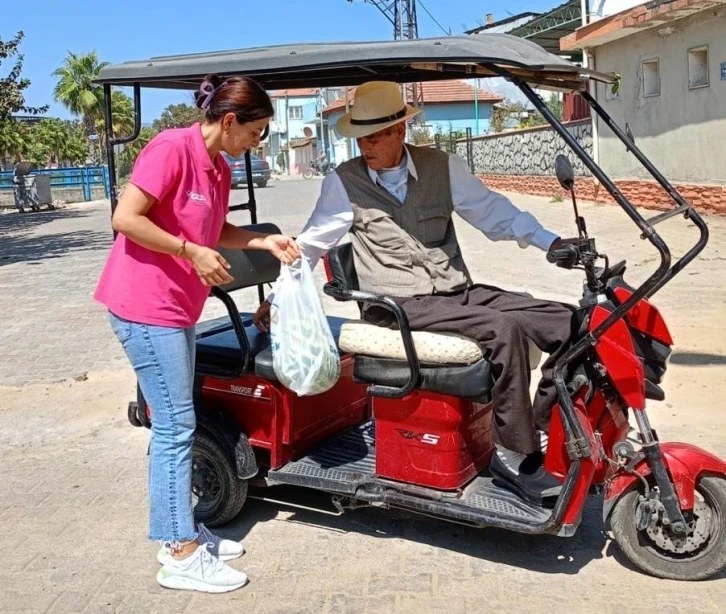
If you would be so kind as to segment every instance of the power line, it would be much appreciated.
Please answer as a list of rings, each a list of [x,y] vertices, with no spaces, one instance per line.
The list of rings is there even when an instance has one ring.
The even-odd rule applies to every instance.
[[[448,30],[441,25],[426,7],[421,0],[418,0],[418,3],[421,7],[431,19],[447,36],[451,35],[450,29]]]

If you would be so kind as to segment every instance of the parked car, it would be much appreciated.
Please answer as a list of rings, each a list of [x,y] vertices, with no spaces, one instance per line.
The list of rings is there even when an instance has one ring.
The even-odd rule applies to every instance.
[[[223,154],[231,169],[231,187],[236,188],[241,184],[245,186],[247,182],[246,163],[244,155],[238,158],[234,158],[224,153]],[[263,188],[266,186],[270,178],[271,172],[268,162],[251,153],[253,183],[258,187]]]

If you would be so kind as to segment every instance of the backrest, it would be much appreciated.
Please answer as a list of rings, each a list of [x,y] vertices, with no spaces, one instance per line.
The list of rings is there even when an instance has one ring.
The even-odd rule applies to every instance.
[[[221,248],[216,250],[232,265],[228,272],[234,279],[228,284],[219,286],[222,290],[229,292],[262,284],[276,282],[280,272],[280,261],[267,250],[233,250]],[[241,225],[242,229],[270,234],[280,234],[280,229],[275,224],[269,223],[257,223],[259,224]]]
[[[358,290],[359,287],[357,274],[355,268],[353,250],[351,243],[345,243],[337,246],[327,252],[326,259],[326,267],[328,270],[330,281],[338,285],[340,288],[348,290]]]

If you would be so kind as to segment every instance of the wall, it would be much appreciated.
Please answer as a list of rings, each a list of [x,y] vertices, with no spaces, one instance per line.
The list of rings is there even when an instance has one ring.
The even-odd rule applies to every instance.
[[[668,179],[693,184],[726,185],[726,165],[723,160],[726,149],[726,80],[721,80],[720,64],[726,61],[726,8],[704,10],[685,19],[668,23],[666,27],[655,27],[596,48],[596,70],[603,72],[619,72],[622,76],[621,89],[616,100],[606,100],[606,86],[598,85],[598,100],[621,127],[629,123],[638,145]],[[619,179],[641,179],[649,176],[631,155],[626,157],[624,147],[600,121],[598,128],[600,135],[598,147],[599,160],[606,172]],[[688,89],[688,48],[709,45],[709,87]],[[643,97],[642,61],[659,58],[661,86],[660,96]]]
[[[479,111],[478,134],[477,131],[476,110],[473,102],[471,103],[457,103],[429,105],[425,106],[425,124],[430,126],[431,134],[438,132],[447,137],[451,131],[460,131],[465,132],[467,127],[471,129],[474,136],[490,133],[493,108],[492,104],[487,102],[478,104]]]
[[[554,175],[554,160],[558,154],[564,153],[572,163],[577,177],[576,190],[580,199],[614,204],[614,200],[604,188],[596,182],[577,156],[565,144],[559,135],[548,125],[536,128],[503,133],[473,139],[471,143],[475,173],[493,190],[515,192],[553,197],[558,195],[567,198]],[[657,209],[668,209],[673,207],[673,201],[654,180],[616,180],[618,189],[635,205]],[[726,213],[726,186],[698,184],[674,181],[674,186],[691,204],[703,211]],[[592,124],[588,119],[564,124],[591,156],[593,148]],[[457,154],[468,160],[466,141],[457,141]]]
[[[561,153],[567,155],[573,165],[576,175],[587,176],[589,172],[556,132],[549,125],[540,127],[491,135],[474,139],[472,143],[475,173],[483,175],[514,175],[541,176],[554,175],[554,164],[556,156]],[[588,152],[592,154],[592,126],[589,120],[567,123],[568,130]],[[467,159],[465,142],[459,141],[457,145],[457,153]]]
[[[306,125],[315,131],[315,126],[308,123],[314,122],[316,118],[318,99],[314,96],[306,96],[304,97],[288,97],[287,100],[283,97],[275,99],[275,117],[278,124],[281,128],[288,128],[288,133],[283,136],[283,143],[289,139],[304,138],[304,129]],[[303,106],[303,119],[290,119],[288,115],[290,106]]]

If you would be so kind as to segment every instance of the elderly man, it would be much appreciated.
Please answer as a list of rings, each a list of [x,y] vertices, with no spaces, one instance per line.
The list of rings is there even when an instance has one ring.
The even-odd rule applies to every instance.
[[[413,330],[457,333],[473,339],[488,351],[495,378],[492,394],[495,416],[497,447],[490,469],[494,476],[528,500],[538,502],[559,492],[560,482],[543,470],[542,459],[551,412],[557,396],[552,379],[554,362],[565,349],[572,334],[573,310],[568,306],[530,298],[471,281],[456,238],[452,217],[455,212],[493,241],[515,240],[522,249],[531,245],[545,251],[560,243],[558,236],[544,229],[531,214],[518,210],[507,198],[491,191],[469,172],[463,159],[434,149],[405,145],[405,123],[420,111],[405,105],[396,83],[371,81],[358,88],[353,109],[339,120],[336,127],[339,134],[356,139],[362,155],[345,163],[325,178],[314,212],[296,242],[312,267],[350,231],[360,288],[392,297],[403,307]],[[529,395],[528,339],[549,355],[533,405]],[[378,325],[391,326],[391,315],[383,307],[365,306],[363,318]],[[269,321],[269,301],[259,308],[254,321],[265,330]]]

